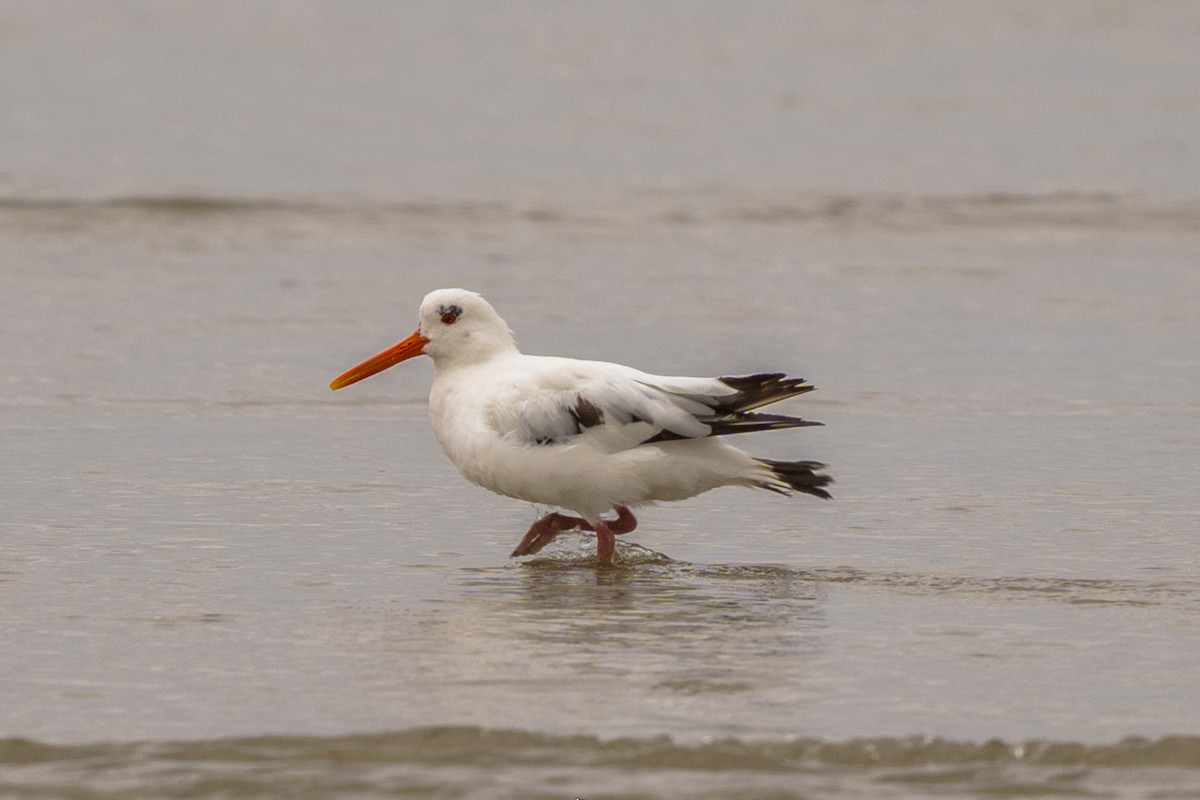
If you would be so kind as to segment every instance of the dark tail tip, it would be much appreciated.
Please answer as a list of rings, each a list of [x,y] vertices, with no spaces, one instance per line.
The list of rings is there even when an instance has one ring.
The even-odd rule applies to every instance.
[[[822,487],[829,485],[834,482],[831,476],[816,473],[826,467],[823,463],[812,461],[797,461],[791,462],[757,459],[774,473],[776,477],[795,491],[826,499],[832,499],[832,495]],[[779,492],[786,493],[775,485],[759,484],[764,488]]]

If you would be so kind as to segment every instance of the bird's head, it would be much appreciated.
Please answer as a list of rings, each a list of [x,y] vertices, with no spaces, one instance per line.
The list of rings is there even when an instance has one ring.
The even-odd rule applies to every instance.
[[[423,354],[432,357],[437,364],[471,363],[485,360],[501,353],[515,351],[516,347],[512,332],[490,304],[476,292],[458,288],[436,290],[425,297],[419,309],[419,326],[410,336],[345,372],[331,383],[331,389],[336,390],[366,378],[412,357]]]

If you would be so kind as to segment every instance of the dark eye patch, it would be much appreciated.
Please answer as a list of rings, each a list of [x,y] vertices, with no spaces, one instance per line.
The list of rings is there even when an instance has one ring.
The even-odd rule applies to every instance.
[[[447,325],[454,324],[458,319],[462,315],[463,311],[461,307],[457,305],[439,306],[438,310],[442,323]]]

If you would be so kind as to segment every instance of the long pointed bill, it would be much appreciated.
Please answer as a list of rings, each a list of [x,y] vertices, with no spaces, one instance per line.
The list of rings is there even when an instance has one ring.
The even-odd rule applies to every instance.
[[[419,329],[399,343],[373,356],[337,377],[330,385],[331,390],[336,390],[362,380],[412,357],[423,354],[423,349],[429,340],[420,334]]]

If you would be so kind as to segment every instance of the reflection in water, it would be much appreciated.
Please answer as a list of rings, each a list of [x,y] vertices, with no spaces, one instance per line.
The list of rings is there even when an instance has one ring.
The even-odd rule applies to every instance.
[[[632,544],[621,548],[621,562],[615,568],[596,570],[593,558],[550,556],[513,567],[475,570],[466,582],[468,603],[486,594],[492,634],[536,646],[558,645],[569,651],[572,662],[589,670],[627,672],[635,661],[659,674],[657,686],[691,692],[751,688],[754,675],[765,679],[778,674],[770,663],[781,658],[798,658],[815,647],[813,630],[822,626],[817,586],[794,571],[770,567],[714,567],[680,563]]]
[[[578,533],[564,535],[540,556],[500,567],[464,569],[453,598],[422,612],[417,621],[423,648],[417,663],[423,698],[437,707],[441,718],[504,726],[512,719],[558,731],[573,719],[588,721],[592,731],[628,731],[633,720],[660,730],[689,730],[702,719],[714,735],[790,730],[822,703],[836,705],[840,687],[828,677],[823,659],[838,637],[829,627],[826,606],[839,589],[896,598],[928,597],[1097,606],[1164,606],[1195,609],[1200,594],[1197,585],[1173,582],[921,574],[842,567],[797,569],[775,566],[690,564],[620,541],[616,567],[596,569],[592,537]],[[1019,640],[996,643],[998,652],[1025,645]],[[952,647],[942,657],[955,658]]]
[[[807,673],[825,626],[820,587],[795,571],[775,567],[695,565],[677,562],[636,546],[624,545],[618,566],[598,571],[581,544],[577,553],[556,549],[543,558],[497,568],[467,569],[458,598],[426,615],[421,622],[430,649],[421,658],[430,694],[438,694],[447,715],[460,719],[470,703],[470,718],[477,719],[481,703],[501,715],[508,696],[518,702],[525,719],[544,701],[546,714],[560,719],[574,707],[586,707],[593,720],[598,708],[611,720],[711,718],[731,732],[748,729],[767,704],[795,702],[813,690]],[[567,538],[567,549],[580,543]]]
[[[700,724],[709,736],[788,735],[818,716],[825,720],[859,712],[858,695],[829,671],[830,657],[861,671],[875,670],[869,681],[887,681],[890,672],[877,661],[854,661],[881,650],[872,644],[873,629],[856,628],[864,640],[847,640],[843,625],[855,626],[854,615],[833,625],[830,609],[852,607],[855,596],[870,607],[899,602],[909,609],[904,625],[919,639],[887,652],[899,660],[938,661],[940,669],[960,676],[978,674],[978,653],[1004,655],[988,668],[1002,681],[1016,653],[1027,656],[1043,643],[1035,626],[1017,632],[971,627],[977,642],[964,652],[960,644],[963,625],[929,626],[918,623],[922,599],[960,600],[967,614],[978,613],[979,601],[1046,605],[1048,614],[1075,614],[1071,609],[1155,607],[1181,610],[1197,608],[1200,587],[1193,583],[1016,576],[962,576],[837,567],[794,568],[754,565],[705,565],[680,562],[629,543],[620,543],[617,566],[597,570],[591,536],[568,534],[536,558],[495,567],[460,570],[451,597],[421,610],[415,619],[421,651],[411,663],[427,717],[490,727],[511,727],[516,719],[529,729],[562,732],[583,730],[602,736],[674,731],[685,737]],[[910,720],[914,711],[948,702],[945,688],[903,685],[878,701]],[[1070,708],[1087,698],[1069,698],[1063,707]],[[1043,683],[1062,686],[1054,673]]]

